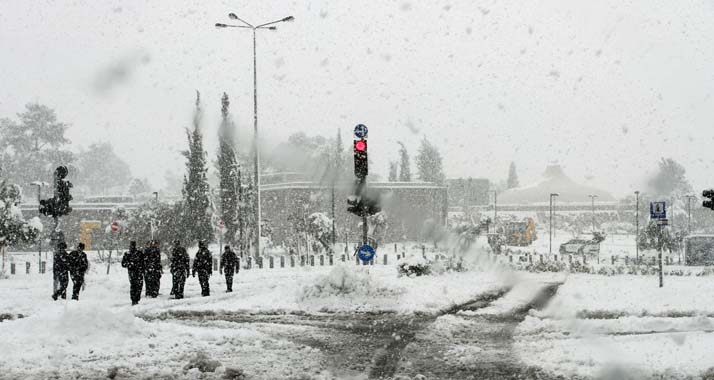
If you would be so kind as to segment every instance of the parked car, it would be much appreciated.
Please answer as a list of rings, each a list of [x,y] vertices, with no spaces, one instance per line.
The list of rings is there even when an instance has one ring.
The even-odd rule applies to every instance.
[[[599,252],[600,245],[592,240],[576,239],[572,239],[560,245],[559,251],[561,255],[576,254],[597,255]]]

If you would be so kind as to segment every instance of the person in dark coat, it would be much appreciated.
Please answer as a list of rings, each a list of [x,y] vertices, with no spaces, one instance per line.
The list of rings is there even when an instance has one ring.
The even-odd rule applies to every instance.
[[[144,280],[145,264],[145,260],[142,251],[138,250],[136,246],[136,241],[130,241],[130,247],[128,252],[125,252],[121,263],[122,267],[127,268],[130,284],[130,297],[133,305],[137,305],[140,300]]]
[[[189,256],[185,248],[180,245],[180,240],[175,240],[173,249],[172,250],[170,269],[172,276],[172,293],[175,299],[181,299],[184,295],[184,286],[190,270],[190,261]]]
[[[66,291],[69,280],[69,256],[66,250],[67,246],[66,242],[60,242],[53,256],[53,274],[58,284],[57,288],[51,297],[56,301],[60,297],[66,300]]]
[[[195,277],[197,271],[199,275],[199,281],[202,291],[202,296],[210,296],[209,279],[212,272],[212,256],[210,252],[207,248],[205,242],[201,241],[199,244],[199,249],[195,256],[193,266],[193,277]]]
[[[144,252],[145,264],[145,275],[146,289],[145,296],[155,298],[159,295],[160,280],[163,270],[161,262],[161,255],[158,241],[154,240],[148,243]]]
[[[221,255],[220,260],[220,271],[225,275],[227,288],[226,292],[232,292],[233,278],[234,273],[238,271],[237,264],[238,259],[236,254],[231,250],[229,245],[224,246],[224,251]]]
[[[89,266],[86,253],[84,252],[85,244],[80,242],[77,247],[77,249],[70,252],[68,260],[68,268],[73,284],[72,295],[72,299],[79,300],[79,293],[83,283],[85,274]]]

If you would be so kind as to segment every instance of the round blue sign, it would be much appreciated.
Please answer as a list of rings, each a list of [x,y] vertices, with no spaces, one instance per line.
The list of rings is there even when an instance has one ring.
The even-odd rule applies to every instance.
[[[359,124],[355,126],[354,131],[354,135],[358,138],[364,138],[367,136],[368,132],[368,128],[363,124]]]
[[[373,247],[369,245],[364,245],[359,248],[358,252],[358,256],[363,262],[367,262],[373,259],[374,255],[375,255],[375,251]]]

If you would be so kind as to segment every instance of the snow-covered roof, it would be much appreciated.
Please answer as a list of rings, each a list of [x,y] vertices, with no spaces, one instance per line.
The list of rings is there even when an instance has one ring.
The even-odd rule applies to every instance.
[[[531,185],[510,189],[498,194],[498,200],[499,204],[524,204],[545,203],[549,203],[549,195],[552,193],[558,193],[557,202],[585,202],[590,200],[589,195],[597,195],[596,202],[612,202],[616,199],[607,191],[590,186],[578,184],[566,175],[559,165],[551,165],[546,168],[542,181]]]

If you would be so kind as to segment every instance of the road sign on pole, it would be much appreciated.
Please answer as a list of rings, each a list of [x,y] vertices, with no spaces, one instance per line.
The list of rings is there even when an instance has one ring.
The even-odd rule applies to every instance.
[[[111,230],[111,231],[115,233],[119,231],[119,223],[117,221],[113,221],[110,226]]]
[[[367,244],[364,244],[359,248],[357,256],[364,262],[369,262],[374,257],[375,253],[375,251],[373,247]]]
[[[666,202],[662,201],[657,201],[659,202],[650,202],[650,219],[656,220],[665,219],[667,218],[666,211]]]
[[[367,137],[368,132],[368,128],[363,124],[359,124],[355,126],[354,130],[354,134],[357,138],[362,139]]]
[[[218,228],[222,231],[224,229],[225,225],[224,221],[221,218],[217,223]]]

